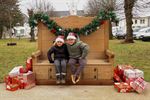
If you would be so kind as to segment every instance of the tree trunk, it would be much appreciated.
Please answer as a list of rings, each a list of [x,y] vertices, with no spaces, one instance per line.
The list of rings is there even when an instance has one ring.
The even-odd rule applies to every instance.
[[[31,28],[30,37],[31,35],[30,42],[34,42],[35,40],[34,28]]]
[[[134,43],[133,39],[133,35],[132,24],[133,24],[132,19],[133,17],[132,12],[135,1],[136,0],[124,0],[124,9],[126,20],[126,37],[124,42],[127,43]]]
[[[2,39],[2,35],[3,35],[1,31],[0,33],[0,39]]]
[[[3,33],[3,27],[0,26],[0,39],[2,39]]]

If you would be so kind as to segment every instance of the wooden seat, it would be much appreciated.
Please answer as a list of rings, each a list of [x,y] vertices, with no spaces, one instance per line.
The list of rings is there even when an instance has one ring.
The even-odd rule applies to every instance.
[[[88,59],[87,61],[87,65],[96,65],[94,64],[99,65],[110,65],[112,64],[108,62],[107,59]],[[40,60],[35,64],[38,65],[49,65],[49,66],[54,64],[49,63],[49,61],[47,60]]]
[[[81,74],[81,79],[79,83],[78,84],[86,85],[99,84],[112,84],[113,82],[112,78],[113,76],[113,68],[114,54],[108,49],[109,45],[109,22],[107,21],[106,20],[104,24],[99,27],[101,28],[94,32],[89,35],[85,36],[81,35],[80,38],[80,40],[88,44],[90,48],[89,53],[87,59],[87,64]],[[55,84],[56,77],[55,76],[55,69],[54,65],[49,63],[47,57],[47,52],[52,45],[53,44],[53,40],[57,37],[52,33],[48,30],[48,29],[43,23],[39,22],[38,27],[38,51],[32,54],[33,66],[34,73],[35,71],[37,84],[51,84],[51,85]],[[56,23],[64,28],[80,28],[90,23],[93,19],[93,17],[86,17],[72,16],[68,16],[66,17],[58,18],[54,18],[52,19],[56,21]],[[70,71],[70,67],[68,65],[67,70],[67,83],[65,84],[72,84],[70,77],[71,73]]]

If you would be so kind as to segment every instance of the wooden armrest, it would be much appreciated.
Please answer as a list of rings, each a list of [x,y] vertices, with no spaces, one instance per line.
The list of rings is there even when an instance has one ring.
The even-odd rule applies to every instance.
[[[41,51],[39,50],[33,53],[32,52],[32,56],[31,54],[33,64],[37,63],[40,55],[41,55]]]
[[[110,50],[106,50],[106,55],[110,58],[114,58],[115,54],[111,51]]]
[[[115,54],[109,50],[106,50],[106,54],[108,57],[108,61],[113,64],[114,64],[114,58]]]
[[[32,58],[36,58],[41,55],[41,51],[39,50],[33,53],[32,54]]]

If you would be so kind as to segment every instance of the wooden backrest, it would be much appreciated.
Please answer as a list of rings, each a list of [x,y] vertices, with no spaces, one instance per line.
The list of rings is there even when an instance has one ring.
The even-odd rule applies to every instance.
[[[90,50],[89,52],[88,59],[102,59],[106,58],[105,51],[107,48],[108,50],[109,30],[109,22],[107,21],[106,20],[104,24],[99,27],[101,28],[94,32],[89,35],[85,36],[80,35],[80,40],[86,43],[90,46]],[[38,49],[43,52],[42,53],[41,59],[47,59],[47,53],[48,49],[52,46],[53,40],[57,37],[52,33],[51,33],[45,25],[40,22],[39,21],[38,28]],[[68,16],[66,17],[58,18],[54,18],[52,19],[56,21],[56,23],[64,28],[80,28],[90,23],[93,19],[93,17],[86,17],[72,16]]]

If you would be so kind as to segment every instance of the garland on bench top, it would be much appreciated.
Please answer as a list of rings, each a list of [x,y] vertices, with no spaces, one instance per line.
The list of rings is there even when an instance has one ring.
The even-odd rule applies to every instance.
[[[113,22],[117,22],[119,20],[116,18],[116,14],[115,13],[111,11],[107,12],[103,10],[101,10],[97,16],[87,25],[83,26],[85,27],[79,28],[68,28],[66,29],[58,25],[54,20],[50,19],[50,18],[47,14],[41,13],[34,14],[33,17],[32,16],[29,20],[29,24],[31,28],[33,28],[37,26],[38,25],[38,21],[40,21],[44,23],[52,33],[54,33],[56,36],[61,35],[67,36],[69,32],[73,32],[79,35],[81,34],[86,35],[88,35],[92,33],[93,32],[94,32],[100,28],[100,25],[104,24],[105,21],[103,20],[108,20],[108,19]]]

